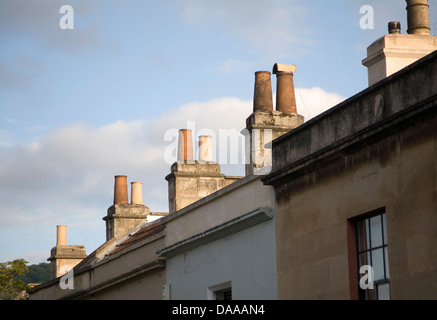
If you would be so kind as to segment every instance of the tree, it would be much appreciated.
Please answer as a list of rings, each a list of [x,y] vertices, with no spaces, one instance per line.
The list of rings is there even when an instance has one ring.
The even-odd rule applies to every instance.
[[[21,291],[30,289],[22,280],[18,280],[17,277],[25,275],[28,271],[27,262],[23,259],[18,259],[8,262],[0,263],[0,300],[9,300],[15,298]]]
[[[51,277],[50,270],[50,264],[48,263],[41,263],[37,265],[36,264],[28,266],[28,273],[22,276],[17,277],[17,280],[22,280],[25,284],[36,283],[43,283],[49,281]]]

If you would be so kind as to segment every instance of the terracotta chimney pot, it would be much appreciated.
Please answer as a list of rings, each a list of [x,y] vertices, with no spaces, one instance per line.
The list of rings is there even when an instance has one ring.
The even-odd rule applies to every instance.
[[[143,204],[142,191],[142,182],[131,182],[131,204]]]
[[[254,99],[253,104],[254,102],[253,112],[273,112],[273,103],[271,81],[271,73],[267,71],[259,71],[255,73],[255,80]]]
[[[114,205],[117,204],[128,204],[128,193],[127,180],[127,176],[123,175],[117,175],[116,177],[115,175],[114,194]]]
[[[192,135],[192,131],[188,129],[180,129],[179,131],[178,152],[178,161],[184,161],[184,162],[193,160],[193,150]]]
[[[56,246],[62,246],[67,245],[67,226],[65,225],[58,225],[57,228],[57,241]]]
[[[211,162],[213,161],[212,152],[212,137],[210,136],[200,136],[199,139],[199,161],[202,162]]]

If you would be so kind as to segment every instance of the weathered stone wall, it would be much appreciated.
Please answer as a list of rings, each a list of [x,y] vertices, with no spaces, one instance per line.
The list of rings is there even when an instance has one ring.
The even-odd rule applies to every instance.
[[[360,93],[354,97],[273,142],[274,170],[263,182],[274,185],[277,202],[276,224],[278,299],[347,299],[355,297],[357,271],[353,267],[356,252],[351,251],[351,243],[356,240],[348,234],[349,220],[381,208],[386,212],[391,295],[391,299],[437,299],[437,255],[435,249],[437,245],[437,89],[437,51],[377,85]]]
[[[181,163],[177,162],[171,166],[171,173],[165,178],[168,182],[169,202],[169,213],[173,213],[215,192],[242,178],[240,177],[227,177],[221,173],[219,164],[210,162],[206,163],[200,163],[197,161],[192,161],[192,163]]]

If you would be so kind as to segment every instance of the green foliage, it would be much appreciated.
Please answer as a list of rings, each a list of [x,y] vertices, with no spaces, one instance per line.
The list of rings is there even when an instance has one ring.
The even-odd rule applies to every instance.
[[[29,272],[22,276],[18,276],[17,280],[22,280],[25,284],[36,283],[42,283],[46,282],[50,280],[50,264],[48,263],[41,263],[37,265],[32,265],[28,266],[28,271]]]
[[[21,291],[30,289],[22,280],[17,279],[17,277],[25,275],[28,271],[27,262],[23,259],[18,259],[8,262],[0,263],[0,300],[9,300],[15,298]]]

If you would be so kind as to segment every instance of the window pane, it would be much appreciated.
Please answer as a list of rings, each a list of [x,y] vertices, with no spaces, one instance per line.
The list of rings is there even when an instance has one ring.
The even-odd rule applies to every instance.
[[[385,260],[385,264],[386,278],[388,279],[390,278],[389,269],[389,265],[388,252],[388,248],[386,247],[384,248],[385,258],[384,256]]]
[[[359,255],[359,270],[362,266],[366,265],[370,265],[370,252],[366,252]]]
[[[365,292],[365,299],[368,300],[377,300],[376,289],[376,288],[374,289],[366,289]]]
[[[386,220],[386,214],[384,214],[382,215],[383,225],[383,229],[384,239],[383,239],[385,246],[387,243],[387,235]]]
[[[382,227],[381,216],[379,215],[374,217],[370,218],[370,228],[371,244],[372,248],[377,247],[382,245],[382,240],[383,242],[382,235]]]
[[[383,284],[378,286],[377,291],[378,289],[378,300],[390,300],[390,287],[388,283],[387,284]]]
[[[358,239],[358,247],[359,251],[363,251],[368,249],[369,245],[368,244],[368,235],[367,220],[362,220],[364,221],[359,221],[357,225]]]
[[[383,250],[381,247],[380,249],[374,250],[372,252],[372,266],[374,270],[374,275],[375,281],[381,280],[384,279],[384,265],[383,254]]]

